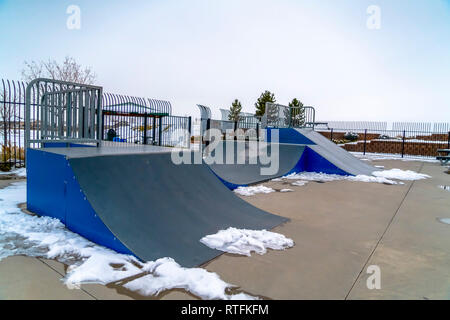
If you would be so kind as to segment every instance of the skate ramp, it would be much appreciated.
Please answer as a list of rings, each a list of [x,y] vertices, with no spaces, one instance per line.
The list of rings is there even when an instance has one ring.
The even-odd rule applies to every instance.
[[[97,243],[124,253],[131,253],[144,261],[151,261],[163,257],[172,257],[183,266],[190,267],[200,265],[223,253],[209,248],[198,242],[203,237],[229,227],[253,229],[271,229],[289,219],[271,214],[252,206],[238,197],[223,184],[204,163],[196,165],[176,165],[172,163],[169,149],[148,146],[138,152],[134,149],[128,152],[123,148],[116,150],[112,148],[66,148],[47,150],[28,150],[29,175],[28,180],[28,207],[37,213],[58,218],[70,229]],[[50,208],[50,204],[57,204]]]

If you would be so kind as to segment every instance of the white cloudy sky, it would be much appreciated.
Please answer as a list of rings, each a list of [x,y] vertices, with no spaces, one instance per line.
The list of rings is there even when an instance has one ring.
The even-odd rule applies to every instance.
[[[294,97],[300,98],[305,104],[316,106],[319,119],[334,120],[432,121],[450,122],[450,2],[446,0],[378,0],[238,0],[100,1],[50,1],[0,0],[0,78],[19,79],[23,61],[53,58],[60,60],[67,55],[73,56],[84,65],[92,66],[98,75],[98,83],[111,92],[166,99],[172,102],[176,114],[199,116],[195,103],[210,105],[215,116],[219,118],[218,108],[228,107],[234,98],[242,100],[244,111],[254,112],[254,102],[262,91],[267,89],[273,91],[279,103],[286,103]],[[66,25],[66,9],[71,3],[81,7],[81,30],[67,30]],[[381,10],[381,30],[369,30],[366,26],[368,5],[378,5]]]

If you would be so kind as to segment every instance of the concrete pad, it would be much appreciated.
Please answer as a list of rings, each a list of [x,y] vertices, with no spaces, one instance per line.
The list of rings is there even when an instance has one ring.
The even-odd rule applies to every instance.
[[[450,299],[450,226],[439,222],[436,218],[445,217],[450,218],[450,193],[437,187],[441,184],[450,185],[450,176],[444,173],[443,167],[436,164],[425,164],[422,172],[430,175],[434,178],[415,182],[392,223],[367,265],[376,265],[380,267],[381,273],[381,290],[368,290],[366,285],[367,275],[363,273],[348,297],[352,299]]]
[[[291,238],[296,242],[295,247],[284,252],[272,251],[263,256],[254,255],[249,258],[224,255],[210,262],[206,268],[219,274],[223,280],[241,287],[247,292],[275,299],[344,299],[348,293],[365,263],[408,190],[410,183],[395,186],[372,183],[337,181],[325,183],[311,182],[302,187],[294,187],[278,182],[268,182],[263,185],[275,188],[290,188],[295,192],[283,193],[261,194],[250,197],[243,197],[248,202],[262,209],[291,218],[293,220],[273,230]],[[420,169],[421,164],[414,162],[397,162],[394,167],[416,170]]]
[[[6,258],[0,262],[0,299],[5,300],[27,300],[31,299],[44,300],[93,300],[93,297],[80,290],[69,290],[60,280],[61,278],[59,274],[44,264],[39,259],[20,256]]]
[[[80,288],[84,290],[84,291],[97,299],[102,300],[133,300],[137,296],[133,293],[129,293],[128,290],[123,289],[122,291],[120,287],[109,286],[105,286],[100,284],[83,284]],[[38,259],[50,268],[57,272],[62,279],[67,273],[67,266],[55,260],[43,259]]]

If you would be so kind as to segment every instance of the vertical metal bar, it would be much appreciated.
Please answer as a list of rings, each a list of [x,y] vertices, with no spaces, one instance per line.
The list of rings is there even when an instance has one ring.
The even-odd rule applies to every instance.
[[[259,140],[259,123],[256,123],[256,136],[258,142]]]
[[[101,88],[97,90],[94,90],[94,92],[96,92],[98,96],[97,99],[97,127],[92,129],[96,131],[98,141],[97,146],[101,146],[102,141],[102,137],[100,136],[102,129],[103,125],[102,124],[102,103],[103,89]]]
[[[144,129],[143,144],[146,145],[147,143],[147,138],[148,140],[147,133],[147,128],[148,116],[146,112],[144,115]]]
[[[212,119],[208,118],[206,124],[206,132],[204,133],[208,133],[205,135],[207,135],[205,143],[205,147],[207,147],[208,146],[210,142],[209,139],[210,141],[210,136],[209,131],[211,127],[211,120]],[[203,136],[202,138],[204,138]]]
[[[406,132],[404,129],[403,131],[403,135],[402,144],[402,149],[401,156],[403,159],[404,155],[405,139],[405,137]]]
[[[366,148],[367,134],[367,129],[365,129],[364,136],[364,149],[363,153],[365,156],[366,152]]]
[[[192,118],[190,115],[188,118],[188,146],[187,146],[190,150],[191,145],[192,129]]]
[[[333,141],[333,128],[331,128],[330,136],[330,140]]]
[[[161,146],[162,142],[162,117],[159,117],[159,130],[158,145]]]
[[[448,144],[447,148],[450,149],[450,130],[448,133]]]
[[[154,115],[152,118],[152,144],[155,145],[156,139],[156,119]]]

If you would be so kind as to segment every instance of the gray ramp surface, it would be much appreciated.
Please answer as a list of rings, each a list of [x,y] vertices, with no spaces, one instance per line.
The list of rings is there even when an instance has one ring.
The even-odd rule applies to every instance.
[[[249,142],[239,141],[231,141],[226,149],[224,148],[222,160],[222,164],[218,163],[214,163],[209,165],[215,174],[226,181],[238,185],[246,185],[253,184],[283,176],[290,172],[296,166],[304,151],[305,146],[290,144],[267,144],[267,147],[262,148],[262,152],[271,155],[273,160],[276,155],[278,163],[275,167],[276,171],[270,174],[262,174],[261,169],[270,167],[270,164],[261,164],[255,157],[251,157],[249,150]],[[230,148],[233,148],[232,154],[233,156],[231,164],[226,161],[227,153],[230,154]],[[245,159],[244,164],[238,164],[238,158]],[[274,153],[278,148],[278,156]],[[228,142],[223,142],[222,145],[224,145]],[[215,155],[213,151],[212,155]]]
[[[312,129],[306,128],[302,129],[295,129],[303,135],[315,143],[317,145],[309,145],[307,146],[329,161],[339,168],[352,175],[372,175],[373,172],[380,170],[360,160],[334,143]]]
[[[288,220],[261,210],[252,206],[238,197],[220,182],[205,164],[195,165],[176,165],[172,163],[170,152],[162,152],[159,148],[156,153],[88,156],[99,152],[77,150],[75,157],[69,159],[70,164],[84,193],[97,214],[116,237],[138,257],[145,261],[151,261],[163,257],[172,257],[183,266],[190,267],[199,265],[223,253],[209,248],[199,242],[202,237],[230,227],[253,229],[270,229]],[[80,156],[82,152],[86,153],[85,157]]]

